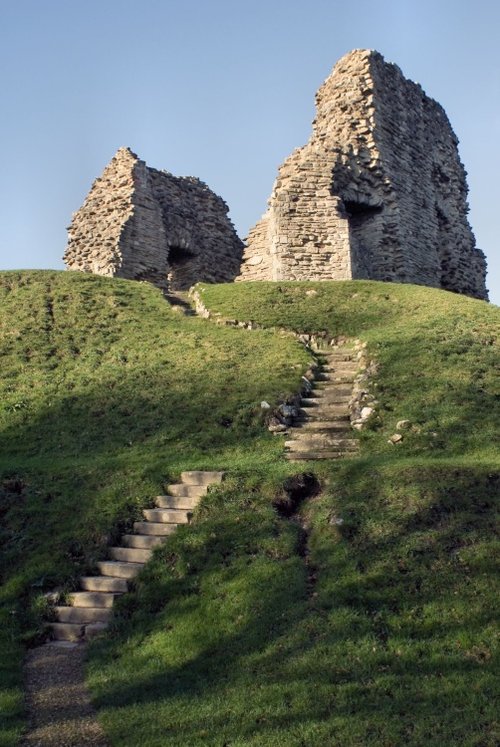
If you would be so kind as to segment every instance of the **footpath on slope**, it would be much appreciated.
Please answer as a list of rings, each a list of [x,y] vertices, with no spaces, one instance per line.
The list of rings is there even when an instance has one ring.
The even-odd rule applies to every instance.
[[[316,363],[309,371],[296,404],[283,403],[273,415],[274,422],[268,430],[288,437],[284,444],[286,459],[290,461],[312,461],[326,459],[338,459],[356,455],[360,449],[354,430],[362,430],[373,413],[374,398],[366,388],[371,374],[375,369],[374,361],[368,364],[364,351],[366,345],[359,340],[338,339],[281,329],[283,333],[293,335],[314,356]],[[238,327],[249,330],[261,328],[259,324],[224,318],[222,315],[207,308],[197,286],[193,286],[188,293],[179,294],[184,307],[191,300],[198,315],[217,324]]]
[[[99,575],[81,577],[80,589],[54,608],[56,620],[50,624],[54,640],[28,653],[24,669],[27,709],[29,714],[30,728],[22,743],[24,747],[107,747],[104,734],[96,718],[84,680],[83,664],[86,638],[101,632],[107,627],[115,597],[128,591],[128,581],[134,578],[148,560],[155,546],[162,543],[180,524],[189,523],[192,510],[207,491],[208,485],[221,482],[223,472],[186,472],[181,474],[181,483],[168,486],[168,495],[156,497],[156,508],[144,510],[144,521],[134,523],[134,533],[122,536],[121,546],[109,548],[111,559],[98,563]],[[285,457],[291,461],[340,458],[357,453],[358,443],[353,437],[350,416],[354,382],[359,365],[353,352],[342,346],[312,351],[319,363],[309,390],[303,393],[297,413],[286,434],[292,437],[285,442]],[[184,315],[195,314],[185,294],[173,293],[166,299]]]
[[[79,582],[83,590],[70,595],[68,604],[55,606],[57,621],[50,624],[53,640],[28,652],[25,660],[24,673],[26,704],[29,720],[29,729],[22,742],[23,747],[108,747],[105,737],[96,717],[85,682],[83,667],[87,638],[104,630],[107,626],[115,596],[128,591],[128,580],[135,577],[150,557],[154,547],[166,540],[179,524],[189,523],[192,510],[207,491],[209,485],[221,483],[223,472],[182,472],[180,483],[167,486],[168,495],[156,497],[157,509],[144,509],[144,521],[134,523],[135,533],[121,537],[125,547],[110,548],[112,560],[99,563],[100,575],[82,577]]]
[[[96,718],[84,680],[83,662],[85,653],[84,645],[58,642],[52,642],[28,651],[24,670],[26,694],[26,704],[30,720],[30,729],[21,743],[22,747],[108,747],[102,728]]]
[[[350,406],[353,396],[353,386],[359,365],[351,351],[344,346],[322,351],[314,351],[318,361],[319,367],[312,382],[312,388],[301,399],[297,416],[288,429],[289,440],[285,441],[286,459],[294,461],[303,460],[338,459],[358,452],[358,441],[354,438],[350,418]]]

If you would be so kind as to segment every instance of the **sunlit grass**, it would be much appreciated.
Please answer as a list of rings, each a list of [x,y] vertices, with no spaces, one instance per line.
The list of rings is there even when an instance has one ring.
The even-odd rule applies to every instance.
[[[185,468],[227,469],[227,483],[203,499],[192,526],[180,529],[155,555],[138,579],[134,593],[120,600],[111,634],[92,645],[88,677],[110,743],[122,747],[212,746],[251,747],[458,745],[492,747],[498,743],[495,701],[495,510],[500,489],[498,449],[500,312],[486,303],[427,288],[366,282],[318,283],[261,283],[203,287],[206,306],[226,318],[257,322],[265,327],[362,338],[379,368],[371,387],[378,400],[377,417],[361,439],[361,456],[338,463],[287,464],[283,459],[282,439],[270,436],[263,427],[260,400],[274,402],[296,387],[309,358],[292,339],[269,330],[249,331],[176,316],[150,286],[67,274],[5,273],[3,330],[5,359],[3,523],[5,620],[16,621],[25,639],[32,640],[38,621],[37,592],[71,581],[100,558],[108,536],[125,527],[161,487]],[[303,504],[302,518],[309,528],[308,563],[304,563],[302,529],[273,509],[287,474],[313,469],[324,488],[321,495]],[[412,421],[400,445],[387,443],[401,419]],[[18,651],[13,646],[8,688],[16,687]]]

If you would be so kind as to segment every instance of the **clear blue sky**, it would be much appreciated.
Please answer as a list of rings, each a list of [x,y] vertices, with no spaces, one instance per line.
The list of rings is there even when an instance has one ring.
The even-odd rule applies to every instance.
[[[0,268],[61,268],[69,219],[118,147],[128,145],[152,166],[181,175],[197,175],[228,202],[237,231],[243,236],[263,212],[280,162],[309,137],[314,109],[314,94],[339,57],[354,48],[376,48],[443,105],[460,140],[460,154],[469,175],[470,218],[479,246],[486,252],[489,265],[488,285],[493,303],[500,303],[500,256],[498,245],[500,162],[500,2],[493,0],[151,0],[0,0],[0,68],[2,111],[0,131],[3,153],[0,175]]]

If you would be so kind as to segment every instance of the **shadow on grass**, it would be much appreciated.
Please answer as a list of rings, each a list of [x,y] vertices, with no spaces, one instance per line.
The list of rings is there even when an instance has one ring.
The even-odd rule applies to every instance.
[[[339,530],[325,521],[313,522],[311,559],[319,570],[315,596],[308,597],[304,562],[291,552],[292,528],[283,520],[271,519],[267,509],[233,508],[226,517],[210,515],[175,542],[157,563],[128,619],[123,619],[112,639],[97,643],[91,655],[91,677],[103,719],[115,744],[132,745],[139,732],[144,745],[324,745],[402,744],[494,745],[493,594],[488,557],[492,536],[492,511],[497,487],[484,470],[425,465],[380,464],[371,473],[354,462],[336,469],[332,489],[335,498],[322,497],[316,515],[328,509],[345,518]],[[288,552],[278,556],[284,534],[288,536]],[[481,561],[479,574],[473,563]]]

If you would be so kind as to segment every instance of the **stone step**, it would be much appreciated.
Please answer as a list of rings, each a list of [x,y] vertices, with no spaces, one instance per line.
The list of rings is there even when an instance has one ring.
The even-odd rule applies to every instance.
[[[327,404],[331,405],[346,406],[349,404],[350,398],[337,395],[333,392],[331,395],[313,391],[311,395],[301,398],[301,405],[304,406],[322,405]]]
[[[152,554],[152,549],[121,547],[109,547],[109,555],[113,560],[130,562],[135,563],[144,563],[148,561]]]
[[[131,534],[129,535],[123,535],[121,538],[122,545],[125,547],[144,549],[150,549],[162,544],[165,540],[164,536]]]
[[[186,471],[181,473],[181,481],[186,484],[193,485],[205,485],[222,483],[224,472],[220,471]]]
[[[314,398],[303,398],[301,401],[301,409],[321,409],[321,412],[337,412],[340,414],[348,413],[349,409],[347,403],[328,402],[323,400],[320,398]]]
[[[61,606],[56,606],[54,609],[58,622],[77,624],[83,624],[97,622],[107,622],[111,615],[111,609],[100,607],[83,607]]]
[[[310,404],[301,403],[304,408],[313,407],[321,408],[321,410],[328,408],[338,408],[338,411],[348,412],[350,408],[350,400],[346,398],[344,399],[334,396],[330,398],[326,394],[325,396],[311,397],[307,399]]]
[[[144,522],[134,522],[133,527],[134,531],[139,535],[152,536],[160,536],[164,537],[171,534],[175,531],[177,524],[168,524],[150,521],[146,521]]]
[[[285,459],[292,461],[314,460],[325,459],[337,459],[344,458],[348,456],[352,456],[352,454],[348,454],[344,451],[326,450],[311,450],[309,451],[290,451],[285,453]]]
[[[124,579],[132,579],[138,574],[143,567],[144,563],[138,563],[117,561],[113,561],[100,561],[97,565],[101,574],[104,576],[118,577]]]
[[[284,445],[286,449],[301,451],[311,448],[312,449],[322,449],[320,448],[339,450],[352,451],[358,449],[358,442],[353,439],[339,439],[323,437],[316,438],[303,436],[302,438],[285,441]]]
[[[85,577],[80,577],[80,587],[86,591],[113,593],[123,593],[129,590],[126,579],[114,577],[102,576],[87,576]]]
[[[157,496],[155,500],[156,506],[161,508],[184,509],[192,510],[197,506],[200,500],[200,497],[194,496],[191,497],[187,496],[179,496],[164,495],[160,496]]]
[[[74,592],[69,597],[69,604],[74,607],[95,607],[109,608],[113,607],[114,597],[120,595],[116,593],[102,592],[95,591],[93,592],[86,591],[81,592]]]
[[[344,396],[350,398],[352,397],[352,387],[345,385],[341,383],[328,381],[329,382],[319,382],[315,380],[313,383],[313,387],[312,392],[325,393],[330,392],[336,394],[340,396]]]
[[[336,385],[347,384],[351,384],[354,382],[355,376],[354,374],[347,374],[343,375],[334,372],[330,372],[320,371],[316,375],[312,383],[316,385],[318,384],[325,385],[332,384]]]
[[[359,365],[355,363],[337,362],[329,361],[321,364],[320,372],[325,373],[339,372],[345,375],[350,374],[355,375],[359,369]]]
[[[314,392],[315,397],[303,397],[301,400],[301,405],[307,407],[313,405],[337,405],[340,407],[346,407],[352,399],[350,395],[346,397],[335,393],[325,392],[324,394],[319,392],[317,394]]]
[[[170,496],[197,498],[201,497],[207,493],[208,485],[195,485],[180,483],[176,484],[171,484],[167,486],[167,490]]]
[[[355,380],[355,374],[344,374],[335,372],[331,372],[323,375],[329,377],[322,379],[320,374],[313,382],[325,382],[336,384],[348,384],[353,385]]]
[[[297,421],[293,426],[289,428],[290,433],[332,431],[341,434],[348,434],[352,435],[352,429],[349,423],[344,420],[308,420]]]
[[[49,623],[52,634],[52,638],[55,640],[70,641],[77,641],[83,638],[85,630],[85,626],[81,624],[78,624],[55,622]]]
[[[336,408],[335,410],[330,407],[324,407],[312,406],[299,409],[297,422],[320,421],[332,420],[334,418],[339,422],[350,422],[350,416],[348,412],[348,408]]]
[[[318,359],[322,359],[329,363],[335,362],[342,363],[349,363],[357,365],[357,361],[356,356],[352,353],[348,352],[344,353],[337,351],[328,352],[324,351],[318,351],[317,355]]]
[[[187,510],[179,509],[164,509],[159,508],[155,509],[147,509],[143,510],[144,517],[149,521],[156,523],[181,524],[189,523],[191,512]]]

